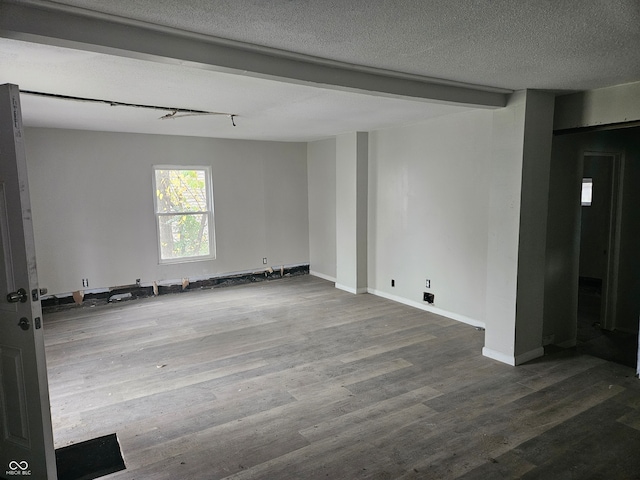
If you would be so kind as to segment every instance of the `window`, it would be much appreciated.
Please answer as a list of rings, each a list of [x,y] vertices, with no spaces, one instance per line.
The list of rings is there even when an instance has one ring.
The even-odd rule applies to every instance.
[[[582,184],[581,199],[581,206],[591,206],[592,202],[593,182],[593,178],[583,178]]]
[[[154,166],[154,201],[158,235],[160,263],[192,261],[215,258],[215,252],[211,174],[210,167],[188,167]]]

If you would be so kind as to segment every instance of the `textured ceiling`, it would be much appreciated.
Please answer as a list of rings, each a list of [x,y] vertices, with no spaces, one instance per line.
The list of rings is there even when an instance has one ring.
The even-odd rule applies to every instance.
[[[76,6],[203,34],[355,64],[449,80],[512,89],[536,88],[558,90],[584,90],[640,80],[640,1],[636,0],[272,0],[180,0],[64,0],[57,3]]]
[[[428,0],[379,1],[351,0],[225,0],[109,0],[0,0],[0,6],[7,4],[47,7],[125,22],[131,20],[243,44],[299,54],[312,60],[341,62],[346,66],[371,68],[380,73],[391,72],[512,90],[536,88],[559,92],[592,89],[640,80],[640,0],[527,0]],[[164,62],[138,59],[135,55],[97,53],[101,48],[78,50],[59,47],[60,42],[30,38],[0,33],[0,67],[0,83],[15,83],[28,90],[141,104],[172,106],[236,114],[238,127],[233,127],[228,117],[194,117],[159,122],[160,112],[23,96],[23,111],[26,125],[169,134],[294,141],[306,141],[352,131],[384,128],[466,110],[470,106],[435,103],[360,90],[328,88],[303,82],[285,82],[235,71],[207,68],[185,61]]]

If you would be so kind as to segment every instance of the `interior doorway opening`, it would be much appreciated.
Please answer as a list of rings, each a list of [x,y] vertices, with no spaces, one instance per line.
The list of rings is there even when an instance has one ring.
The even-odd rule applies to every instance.
[[[621,210],[623,205],[622,179],[624,174],[622,155],[617,153],[585,152],[583,158],[583,166],[581,204],[581,219],[578,293],[577,332],[577,348],[581,352],[634,367],[637,365],[637,336],[633,333],[619,329],[617,324],[618,272],[621,260],[620,255]]]

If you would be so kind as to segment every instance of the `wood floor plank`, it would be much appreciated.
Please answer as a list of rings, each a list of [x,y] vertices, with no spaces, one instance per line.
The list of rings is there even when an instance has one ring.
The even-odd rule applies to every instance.
[[[515,368],[481,356],[484,332],[468,325],[371,295],[354,295],[335,289],[331,283],[308,275],[241,286],[195,291],[96,307],[78,307],[44,315],[45,335],[55,444],[59,447],[116,432],[128,469],[107,476],[110,480],[153,479],[310,479],[553,478],[573,471],[567,460],[577,448],[591,453],[578,455],[580,473],[624,475],[637,466],[630,449],[640,446],[640,383],[628,368],[565,349]],[[610,449],[597,450],[600,436]]]
[[[311,441],[315,441],[343,431],[349,426],[354,424],[359,425],[368,421],[372,421],[396,411],[416,407],[422,412],[422,406],[424,401],[440,395],[440,392],[430,387],[423,387],[423,388],[401,395],[387,399],[345,414],[333,417],[317,424],[312,427],[308,427],[300,431],[303,436]]]

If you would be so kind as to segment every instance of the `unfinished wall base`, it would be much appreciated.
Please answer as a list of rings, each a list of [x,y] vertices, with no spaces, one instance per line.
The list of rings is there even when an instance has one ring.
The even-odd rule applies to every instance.
[[[184,279],[178,283],[164,284],[160,285],[156,283],[146,286],[136,284],[114,287],[102,290],[94,290],[84,293],[82,304],[77,303],[78,295],[71,294],[49,296],[42,299],[42,308],[45,313],[65,309],[99,305],[159,295],[181,293],[189,291],[225,287],[280,279],[286,277],[304,275],[309,274],[309,264],[291,266],[289,267],[269,268],[265,270],[248,273],[231,274],[192,281]]]

